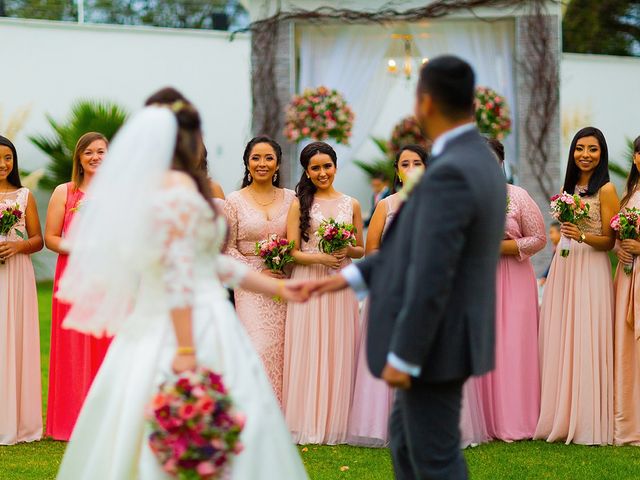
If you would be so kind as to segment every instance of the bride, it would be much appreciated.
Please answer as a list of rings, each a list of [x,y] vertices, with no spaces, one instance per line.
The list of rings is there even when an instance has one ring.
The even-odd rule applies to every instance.
[[[73,480],[168,479],[148,447],[145,407],[161,382],[178,373],[202,365],[221,373],[238,411],[248,418],[240,438],[246,449],[231,461],[231,478],[237,480],[308,478],[257,356],[238,321],[222,284],[282,297],[289,301],[304,301],[306,296],[301,285],[265,277],[220,254],[225,238],[225,224],[211,203],[208,181],[198,167],[203,147],[198,112],[188,103],[177,102],[169,106],[149,106],[136,115],[119,132],[68,237],[72,257],[57,295],[74,305],[63,326],[99,336],[107,333],[116,335],[85,402],[58,473],[58,479]]]

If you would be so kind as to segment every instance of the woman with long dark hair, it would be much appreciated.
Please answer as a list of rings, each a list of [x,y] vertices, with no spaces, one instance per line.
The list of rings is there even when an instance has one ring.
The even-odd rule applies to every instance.
[[[289,304],[285,329],[285,346],[283,402],[287,423],[296,443],[337,444],[346,442],[348,418],[351,401],[359,334],[359,316],[357,299],[352,291],[347,290],[314,298],[304,305]],[[363,222],[359,203],[354,199],[335,190],[333,185],[337,169],[337,157],[333,148],[324,142],[314,142],[304,147],[299,158],[304,171],[296,188],[297,197],[289,210],[287,231],[289,240],[295,241],[294,257],[296,262],[292,274],[293,279],[313,281],[334,274],[338,269],[363,256],[364,252],[362,232]],[[332,218],[341,223],[354,224],[357,230],[357,244],[331,254],[321,252],[316,233],[322,221]]]
[[[42,419],[39,322],[38,317],[38,301],[35,277],[30,255],[42,249],[43,243],[35,197],[21,184],[16,147],[8,138],[0,136],[0,216],[6,208],[17,212],[18,221],[8,233],[0,238],[0,333],[0,350],[2,357],[0,364],[0,445],[7,445],[38,440],[42,437]]]
[[[619,262],[614,281],[615,301],[614,344],[614,444],[640,444],[640,343],[638,339],[640,335],[640,290],[640,264],[635,259],[640,253],[640,241],[631,239],[620,242],[617,248]],[[633,164],[628,176],[625,194],[621,202],[621,208],[640,208],[640,136],[633,141]],[[623,265],[633,265],[633,270],[629,276],[624,272]]]
[[[570,254],[566,257],[556,255],[553,260],[543,295],[539,333],[539,348],[541,371],[541,410],[535,434],[535,439],[592,445],[613,443],[613,287],[610,262],[607,252],[615,246],[615,234],[610,225],[611,218],[619,211],[619,202],[614,185],[609,181],[607,144],[604,136],[598,128],[588,127],[582,129],[575,135],[571,144],[563,190],[571,194],[578,193],[590,207],[589,217],[578,224],[562,223],[561,234],[571,240]]]
[[[53,287],[51,337],[46,435],[58,440],[68,441],[82,405],[110,345],[110,338],[97,338],[63,328],[62,324],[71,306],[56,297],[60,280],[65,272],[68,260],[68,252],[64,246],[63,242],[76,215],[83,207],[84,197],[102,163],[108,149],[108,141],[105,136],[97,132],[88,132],[79,139],[74,150],[71,181],[57,186],[52,195],[48,207],[45,230],[45,242],[48,249],[58,254]]]
[[[99,335],[105,331],[117,334],[84,404],[57,478],[61,480],[170,479],[148,444],[150,431],[144,414],[161,382],[201,366],[219,373],[236,409],[247,417],[242,434],[243,453],[233,458],[225,475],[234,480],[303,479],[307,477],[261,363],[229,303],[223,283],[295,301],[307,298],[302,290],[291,282],[267,277],[220,253],[227,226],[214,207],[208,178],[201,169],[202,145],[200,116],[193,106],[180,102],[165,107],[149,106],[133,117],[119,130],[108,156],[87,195],[90,200],[72,228],[69,236],[70,260],[58,293],[73,304],[64,326]],[[127,203],[126,212],[113,208],[113,196]],[[215,468],[209,464],[207,474]]]
[[[368,299],[362,308],[361,338],[358,350],[358,357],[352,406],[349,417],[348,436],[348,443],[356,446],[381,447],[388,443],[388,421],[393,402],[393,392],[383,381],[372,376],[367,365],[366,354],[366,333],[368,322]],[[365,251],[366,255],[372,254],[379,249],[383,237],[402,201],[400,193],[396,192],[380,201],[376,207],[367,232]],[[395,172],[394,190],[399,190],[404,182],[417,171],[427,169],[428,153],[424,148],[418,145],[409,144],[400,149],[394,162]]]
[[[241,190],[231,193],[226,200],[224,210],[229,226],[229,235],[225,252],[249,266],[254,270],[279,279],[285,278],[283,274],[273,272],[267,269],[261,257],[256,255],[256,242],[268,239],[272,234],[286,239],[287,229],[287,215],[295,194],[292,190],[280,188],[279,170],[282,159],[282,151],[279,144],[267,136],[259,136],[252,139],[246,146],[243,156],[245,171]],[[277,398],[280,402],[282,398],[282,381],[284,362],[284,333],[287,304],[272,297],[237,288],[234,293],[235,304],[238,315],[262,361]]]

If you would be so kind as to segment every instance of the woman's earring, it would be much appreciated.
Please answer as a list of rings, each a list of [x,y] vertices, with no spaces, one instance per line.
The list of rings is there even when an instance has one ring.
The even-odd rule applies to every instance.
[[[82,165],[80,165],[79,170],[80,174],[84,174],[84,167],[83,169]]]
[[[247,181],[250,182],[252,181],[252,177],[250,173],[248,171],[247,176]]]
[[[273,176],[273,182],[277,182],[278,178],[278,174],[276,171]]]

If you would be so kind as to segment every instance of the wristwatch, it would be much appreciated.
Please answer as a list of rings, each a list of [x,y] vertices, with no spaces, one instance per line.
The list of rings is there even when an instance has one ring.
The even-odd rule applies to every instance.
[[[579,238],[578,243],[583,243],[585,241],[586,237],[587,236],[583,233],[585,232],[580,231],[580,240]]]

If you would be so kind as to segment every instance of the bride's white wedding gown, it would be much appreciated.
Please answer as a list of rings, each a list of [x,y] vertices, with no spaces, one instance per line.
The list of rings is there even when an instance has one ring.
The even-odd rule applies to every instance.
[[[58,480],[91,480],[168,479],[148,447],[145,408],[160,382],[171,376],[171,364],[177,348],[169,309],[191,305],[193,309],[193,334],[196,345],[198,363],[221,373],[239,411],[248,417],[240,440],[246,449],[232,460],[231,478],[235,480],[307,479],[305,471],[258,357],[236,316],[222,283],[237,284],[247,272],[246,267],[219,253],[225,234],[225,224],[221,218],[215,221],[210,207],[192,186],[177,184],[158,194],[154,234],[140,261],[145,262],[145,274],[131,314],[115,337],[85,402],[60,468]]]

